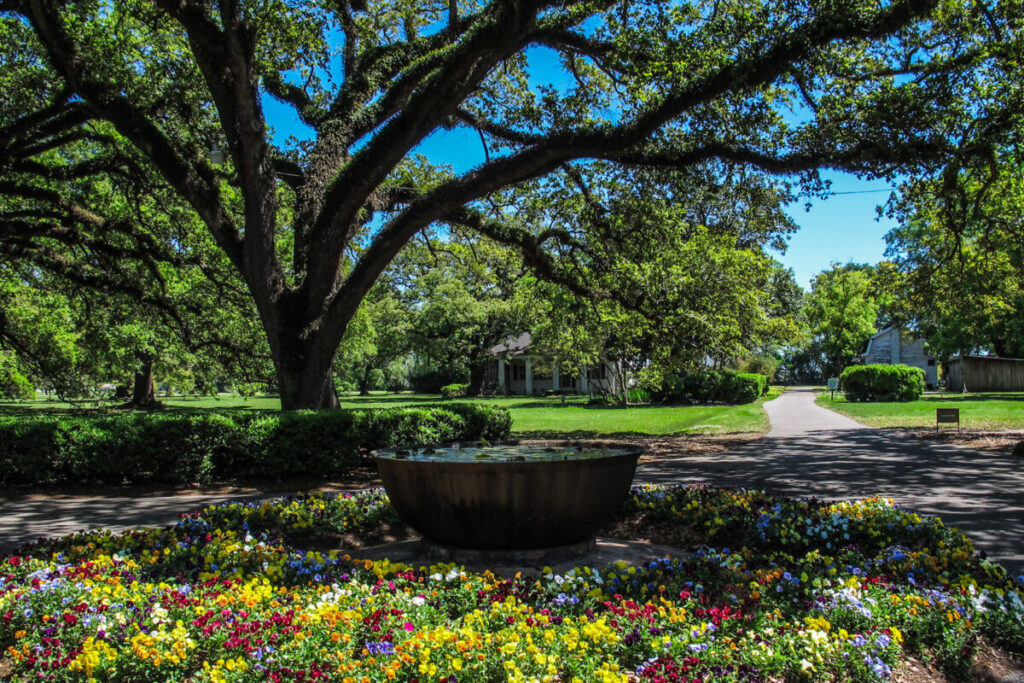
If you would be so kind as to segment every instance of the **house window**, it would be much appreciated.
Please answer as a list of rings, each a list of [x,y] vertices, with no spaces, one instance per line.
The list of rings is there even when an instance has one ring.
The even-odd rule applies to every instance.
[[[519,364],[512,364],[512,377],[513,381],[525,381],[526,377],[526,369],[525,365]]]
[[[607,366],[603,364],[599,366],[588,368],[587,375],[589,379],[599,380],[603,380],[607,379]]]
[[[927,365],[930,366],[934,366],[937,364],[936,363],[935,359],[928,359],[927,361]]]

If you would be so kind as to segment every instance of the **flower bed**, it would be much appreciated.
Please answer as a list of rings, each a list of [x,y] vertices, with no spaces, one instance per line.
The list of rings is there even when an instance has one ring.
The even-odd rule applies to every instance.
[[[906,652],[925,656],[947,671],[963,673],[981,639],[1018,653],[1024,650],[1024,605],[1021,590],[999,566],[978,560],[968,539],[941,524],[877,499],[835,504],[774,498],[761,493],[692,487],[636,489],[620,515],[620,525],[638,525],[701,548],[685,559],[508,578],[468,572],[449,564],[423,568],[348,559],[344,550],[316,551],[297,545],[325,537],[360,539],[394,518],[381,491],[336,497],[314,496],[270,502],[216,506],[188,516],[172,529],[74,535],[27,548],[0,563],[0,677],[14,680],[239,681],[632,681],[885,680]]]

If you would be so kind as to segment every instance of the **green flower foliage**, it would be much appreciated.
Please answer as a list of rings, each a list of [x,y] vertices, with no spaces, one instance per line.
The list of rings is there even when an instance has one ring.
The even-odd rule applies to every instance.
[[[186,515],[172,528],[77,534],[28,546],[0,561],[0,659],[12,680],[46,678],[58,681],[185,681],[235,683],[275,680],[522,682],[547,680],[579,683],[833,681],[876,683],[888,680],[909,656],[932,663],[952,677],[965,673],[983,642],[1024,653],[1024,587],[1000,566],[980,559],[968,538],[942,523],[878,498],[842,502],[781,498],[761,492],[693,486],[635,488],[618,515],[621,521],[686,537],[674,558],[554,571],[548,568],[503,576],[453,565],[411,566],[393,561],[359,559],[359,549],[316,551],[325,541],[369,537],[397,519],[383,490],[219,504]]]

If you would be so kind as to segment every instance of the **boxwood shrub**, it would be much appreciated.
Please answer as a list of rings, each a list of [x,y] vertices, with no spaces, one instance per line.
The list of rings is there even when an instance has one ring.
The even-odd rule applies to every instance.
[[[440,392],[443,398],[450,399],[464,397],[468,394],[469,384],[452,383],[441,387]]]
[[[665,402],[685,402],[707,403],[716,402],[731,404],[740,404],[753,402],[768,391],[768,376],[756,373],[738,373],[730,371],[707,370],[672,378],[665,384],[664,397]]]
[[[766,375],[755,373],[735,373],[727,378],[724,393],[727,399],[725,402],[741,404],[755,401],[768,391],[768,379]]]
[[[192,484],[249,476],[275,478],[340,474],[358,463],[369,451],[379,448],[463,440],[500,440],[508,437],[512,420],[508,410],[494,406],[453,402],[442,407],[430,406],[382,409],[280,412],[220,412],[18,417],[0,418],[0,484],[19,485],[71,482],[119,485],[125,483]]]
[[[883,364],[849,366],[840,374],[840,386],[847,400],[854,401],[911,401],[920,398],[925,388],[925,373],[923,369],[900,364],[891,365]]]

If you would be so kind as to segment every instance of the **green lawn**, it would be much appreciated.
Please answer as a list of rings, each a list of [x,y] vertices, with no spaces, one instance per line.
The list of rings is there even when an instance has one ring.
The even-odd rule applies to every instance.
[[[961,427],[969,429],[991,430],[1008,429],[1024,429],[1024,392],[937,393],[924,395],[920,400],[909,402],[847,402],[838,391],[833,402],[829,397],[829,391],[818,395],[818,404],[846,415],[872,427],[935,427],[936,408],[960,408]]]
[[[540,437],[550,435],[583,437],[620,436],[635,434],[663,435],[681,433],[717,433],[762,432],[767,430],[768,421],[760,404],[775,397],[782,390],[774,389],[770,395],[755,403],[739,406],[643,406],[623,408],[585,405],[586,396],[568,396],[564,404],[557,398],[521,397],[498,397],[483,399],[469,399],[507,407],[513,417],[513,431],[518,436]],[[222,395],[218,397],[177,397],[160,399],[171,409],[199,409],[278,410],[281,402],[275,397],[256,397],[245,400],[234,396]],[[437,395],[397,394],[374,392],[369,397],[347,396],[342,398],[342,408],[366,408],[395,407],[444,403]],[[51,401],[0,402],[0,415],[39,409],[63,412],[74,408],[68,404]],[[95,402],[78,407],[95,407]]]

